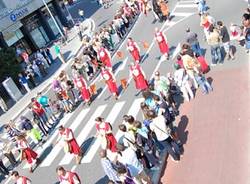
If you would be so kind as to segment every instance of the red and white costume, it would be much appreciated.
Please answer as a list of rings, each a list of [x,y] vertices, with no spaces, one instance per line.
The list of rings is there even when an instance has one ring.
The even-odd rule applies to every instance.
[[[73,131],[69,128],[64,128],[66,129],[62,132],[61,130],[59,133],[62,139],[67,143],[68,143],[68,145],[70,149],[69,148],[69,153],[77,155],[80,155],[81,151],[81,150],[74,136]]]
[[[155,34],[155,38],[159,46],[160,50],[160,52],[164,55],[168,55],[169,51],[169,47],[167,43],[167,40],[163,34],[162,31],[157,31]]]
[[[24,176],[18,176],[20,177],[16,180],[16,184],[31,184],[31,180]]]
[[[80,178],[77,173],[69,171],[68,170],[64,176],[60,175],[59,178],[60,184],[81,184],[81,182]]]
[[[89,89],[88,89],[86,80],[81,76],[77,76],[79,77],[74,78],[74,83],[75,85],[81,93],[81,95],[82,99],[86,102],[89,102],[90,100],[90,94]]]
[[[146,77],[139,64],[135,65],[130,66],[130,71],[135,82],[136,88],[136,89],[143,90],[148,88],[148,83],[146,79]]]
[[[140,11],[146,15],[147,15],[147,6],[148,0],[138,0],[137,2],[139,3],[139,7]]]
[[[110,124],[111,123],[105,122],[99,122],[101,123],[96,123],[96,129],[99,135],[105,137],[107,142],[107,148],[113,152],[116,152],[117,151],[116,146],[117,142],[114,135],[113,136],[112,130]]]
[[[140,50],[137,44],[133,40],[131,41],[129,40],[127,44],[127,48],[130,53],[132,56],[135,62],[138,63],[140,62],[140,54],[139,52]]]
[[[31,149],[26,141],[22,140],[18,140],[17,143],[17,149],[20,150],[21,150],[22,156],[22,158],[25,158],[30,166],[36,162],[37,156],[38,156],[36,152]]]
[[[118,93],[118,89],[116,83],[115,78],[112,72],[106,69],[102,69],[101,72],[101,74],[103,78],[108,86],[109,89],[111,93],[117,95]]]
[[[109,68],[112,68],[111,59],[111,57],[109,51],[103,47],[101,47],[98,51],[98,57],[99,59],[104,65],[105,66]]]

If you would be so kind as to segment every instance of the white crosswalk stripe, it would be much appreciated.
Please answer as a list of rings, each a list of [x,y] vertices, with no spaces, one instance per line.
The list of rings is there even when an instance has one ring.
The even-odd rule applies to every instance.
[[[59,144],[57,144],[52,150],[43,162],[42,161],[41,167],[46,167],[51,165],[51,164],[60,152],[62,148],[63,147]],[[73,133],[76,129],[82,122],[85,117],[89,111],[89,107],[88,109],[83,109],[76,118],[74,122],[72,123],[70,127],[72,129]],[[53,135],[57,135],[56,133]]]
[[[115,104],[107,117],[106,120],[108,122],[112,125],[115,121],[117,118],[119,114],[122,109],[122,108],[125,104],[124,100],[123,102],[119,102]],[[90,163],[95,155],[95,154],[97,151],[100,145],[100,140],[98,139],[97,138],[90,148],[87,153],[83,158],[81,162],[82,163]]]
[[[76,138],[77,141],[79,145],[83,145],[82,144],[86,139],[89,135],[90,131],[91,131],[95,124],[95,118],[99,116],[101,116],[101,115],[107,106],[108,105],[102,105],[98,107],[97,108],[88,121],[84,127],[81,131],[79,135]],[[73,157],[74,156],[65,155],[61,162],[59,163],[65,164],[63,165],[68,164],[72,161]]]

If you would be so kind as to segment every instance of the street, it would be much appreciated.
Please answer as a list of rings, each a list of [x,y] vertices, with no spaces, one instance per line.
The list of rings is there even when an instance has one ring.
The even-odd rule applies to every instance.
[[[248,144],[250,133],[250,69],[249,56],[245,53],[244,48],[239,47],[237,43],[233,42],[237,49],[235,62],[225,60],[223,65],[212,67],[210,72],[206,75],[212,83],[213,91],[205,96],[200,90],[195,94],[195,98],[189,102],[183,102],[180,106],[180,113],[176,120],[181,140],[184,145],[184,154],[179,163],[175,163],[168,159],[165,169],[162,173],[161,183],[166,184],[240,184],[250,183],[249,173],[250,169],[250,148]],[[35,151],[40,155],[42,162],[31,175],[28,171],[27,164],[23,163],[18,166],[17,170],[24,175],[29,177],[36,184],[54,184],[58,181],[55,170],[58,165],[64,166],[67,170],[72,170],[78,173],[84,184],[104,184],[108,180],[103,171],[98,154],[100,143],[95,137],[95,118],[100,116],[112,124],[114,136],[119,137],[118,125],[122,122],[122,116],[126,114],[135,116],[140,122],[144,119],[140,110],[141,95],[137,95],[137,91],[133,80],[129,79],[129,65],[133,61],[126,48],[126,39],[118,48],[124,55],[123,59],[118,59],[115,53],[112,58],[112,62],[115,78],[120,86],[120,79],[128,79],[128,88],[124,90],[119,86],[119,97],[117,101],[112,97],[101,77],[97,77],[93,82],[97,85],[98,94],[90,106],[81,104],[71,113],[67,114],[62,118],[57,126],[63,125],[72,129],[76,137],[77,142],[81,145],[84,155],[80,165],[75,165],[73,156],[64,153],[63,148],[59,145],[51,146],[57,139],[58,130],[55,130],[42,147],[36,147]],[[207,62],[211,63],[210,47],[204,41],[204,33],[201,27],[196,4],[191,0],[176,1],[172,0],[168,2],[172,17],[171,21],[162,23],[154,22],[154,16],[151,10],[147,16],[141,14],[127,37],[131,37],[138,43],[142,57],[142,67],[149,81],[157,69],[163,75],[174,71],[172,56],[178,44],[185,42],[185,31],[188,27],[197,34],[202,48],[205,49]],[[247,5],[244,1],[214,0],[207,1],[210,8],[209,12],[217,21],[222,20],[228,28],[231,22],[241,24],[241,17]],[[154,40],[154,32],[156,26],[166,34],[170,48],[171,56],[169,61],[162,61],[157,58],[161,55],[157,44]],[[119,2],[113,1],[113,5],[108,9],[99,8],[91,18],[95,21],[97,31],[104,24],[112,19],[112,16],[119,7]],[[72,16],[76,18],[78,9],[84,5],[77,4],[69,10],[73,12]],[[50,90],[46,93],[53,99],[54,93]],[[148,48],[143,47],[144,42],[149,44]],[[5,184],[12,182],[9,180],[4,180]],[[85,15],[93,15],[93,11]],[[84,0],[86,6],[90,3]]]

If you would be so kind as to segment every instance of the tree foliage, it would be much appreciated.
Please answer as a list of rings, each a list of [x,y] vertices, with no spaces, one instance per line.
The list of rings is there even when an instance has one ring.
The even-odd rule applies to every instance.
[[[16,81],[19,71],[20,73],[21,68],[19,63],[17,62],[16,57],[15,49],[13,48],[4,48],[0,50],[0,82],[1,82],[7,78],[5,77],[12,77],[14,81],[15,79]]]

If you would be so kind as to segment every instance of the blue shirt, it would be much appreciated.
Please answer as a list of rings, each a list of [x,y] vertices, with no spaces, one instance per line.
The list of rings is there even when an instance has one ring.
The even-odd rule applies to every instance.
[[[28,83],[27,79],[23,76],[21,77],[19,77],[19,81],[21,84],[25,84]]]

